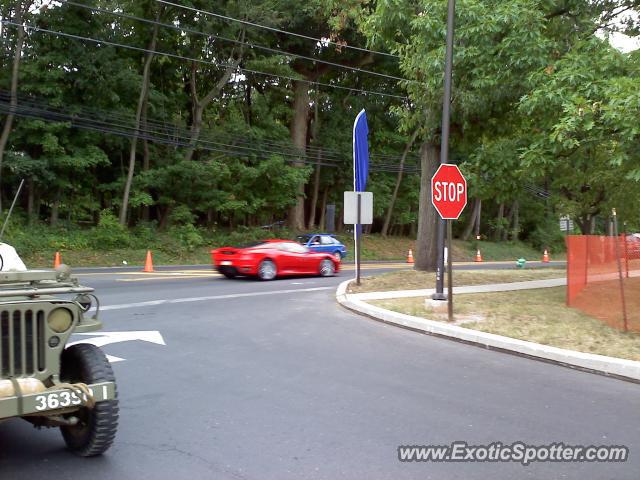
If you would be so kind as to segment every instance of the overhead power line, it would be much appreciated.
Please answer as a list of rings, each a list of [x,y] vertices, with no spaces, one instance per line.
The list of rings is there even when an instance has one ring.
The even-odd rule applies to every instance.
[[[165,28],[210,38],[215,38],[227,42],[250,47],[254,49],[266,51],[272,53],[284,55],[304,60],[370,75],[377,76],[381,78],[398,81],[414,82],[416,81],[400,77],[376,72],[358,67],[351,66],[317,58],[303,55],[235,39],[221,36],[216,34],[193,29],[177,25],[169,24],[128,14],[108,10],[79,3],[73,1],[63,0],[63,3],[92,11],[98,13],[102,13],[151,25],[156,25]]]
[[[294,155],[289,151],[270,150],[265,148],[258,143],[252,147],[222,143],[203,132],[197,142],[192,141],[188,130],[182,129],[169,125],[164,128],[156,128],[142,127],[136,130],[135,126],[118,120],[121,115],[108,112],[99,112],[93,111],[91,115],[68,111],[48,105],[40,101],[32,99],[26,100],[20,99],[17,107],[11,109],[8,93],[0,91],[0,113],[12,113],[20,117],[40,119],[52,122],[60,122],[69,123],[72,127],[104,133],[113,134],[130,138],[134,136],[151,142],[181,147],[187,147],[239,157],[252,157],[266,159],[274,155],[289,157],[289,162],[293,162],[339,168],[344,166],[344,160],[351,158],[347,155],[339,159],[323,159],[319,161],[303,153]],[[371,163],[371,170],[375,172],[397,173],[400,169],[400,164],[376,163]],[[417,167],[407,165],[402,170],[407,173],[417,173]]]
[[[339,48],[343,48],[380,55],[395,58],[399,58],[398,55],[373,50],[365,48],[347,45],[325,39],[317,38],[305,35],[287,31],[273,27],[259,24],[245,20],[238,19],[231,17],[203,10],[188,6],[178,4],[164,0],[155,0],[158,2],[164,4],[198,13],[202,15],[211,16],[218,18],[243,24],[249,26],[263,29],[316,42],[322,44],[330,44]]]
[[[533,184],[529,183],[525,183],[523,186],[525,190],[533,195],[537,198],[546,200],[550,198],[551,194],[547,191]]]
[[[26,24],[24,26],[8,20],[2,20],[1,24],[14,26],[18,27],[21,26],[27,30],[38,33],[44,33],[78,40],[91,42],[100,45],[100,44],[142,52],[150,54],[157,55],[218,67],[234,67],[234,69],[243,73],[248,73],[270,77],[302,82],[312,85],[328,87],[347,91],[381,96],[406,100],[407,97],[398,95],[349,87],[302,79],[284,75],[264,72],[214,61],[207,61],[171,53],[123,44],[106,40],[98,39],[52,30],[42,28]]]
[[[303,151],[289,142],[281,139],[274,139],[254,138],[246,135],[233,135],[226,132],[219,132],[214,139],[211,135],[209,139],[220,145],[231,144],[240,148],[257,146],[263,151],[270,149],[277,153],[296,158],[303,156],[324,160],[343,161],[351,156],[351,149],[338,150],[325,147],[321,145],[308,145]],[[99,119],[108,120],[110,125],[126,126],[131,129],[135,129],[135,116],[130,113],[109,111],[108,113],[85,105],[74,105],[70,112],[76,120],[81,117],[92,119]],[[185,128],[173,123],[150,118],[146,118],[143,123],[144,127],[172,138],[178,136],[189,138],[191,132],[189,128]],[[18,104],[48,109],[55,108],[48,105],[46,101],[25,96],[18,96]],[[372,162],[397,161],[399,156],[379,153],[371,153],[370,157]],[[0,90],[0,99],[9,99],[9,94]],[[409,160],[415,162],[419,159],[409,156]]]

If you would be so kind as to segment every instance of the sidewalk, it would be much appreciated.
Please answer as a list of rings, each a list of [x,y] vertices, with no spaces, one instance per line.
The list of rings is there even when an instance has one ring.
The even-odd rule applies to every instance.
[[[483,285],[462,286],[453,288],[454,294],[487,293],[510,291],[533,289],[558,287],[566,285],[566,278],[551,279],[528,281]],[[361,300],[365,301],[372,300],[378,300],[398,298],[427,297],[435,293],[435,289],[421,289],[417,290],[408,290],[377,292],[370,292],[348,295],[355,300]]]
[[[465,328],[443,322],[416,317],[384,309],[370,304],[365,301],[399,298],[420,297],[429,298],[434,289],[396,291],[390,292],[374,292],[355,294],[348,293],[349,284],[354,280],[348,280],[340,284],[336,292],[336,299],[339,304],[350,310],[379,321],[419,332],[442,337],[491,349],[519,355],[560,365],[640,383],[640,362],[564,349]],[[566,278],[485,285],[466,286],[454,288],[454,293],[486,293],[556,287],[566,285]]]

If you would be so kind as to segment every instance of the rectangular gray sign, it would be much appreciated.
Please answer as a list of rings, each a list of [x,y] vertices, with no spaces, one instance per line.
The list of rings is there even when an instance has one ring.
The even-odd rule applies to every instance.
[[[344,191],[344,224],[373,224],[373,192],[362,192]],[[358,197],[360,197],[360,221],[358,221]]]

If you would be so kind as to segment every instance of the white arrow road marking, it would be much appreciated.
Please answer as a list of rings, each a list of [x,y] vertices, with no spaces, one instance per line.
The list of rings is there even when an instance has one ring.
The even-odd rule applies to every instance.
[[[107,359],[110,363],[114,363],[124,361],[125,359],[118,357],[106,354],[105,354]],[[83,343],[87,343],[89,342],[85,342]],[[82,343],[81,341],[80,343]]]
[[[76,335],[89,336],[93,337],[85,340],[80,340],[67,344],[70,346],[83,343],[90,344],[100,347],[111,344],[116,343],[139,340],[162,345],[167,345],[159,331],[126,331],[124,332],[108,332],[86,333],[79,333]],[[113,363],[125,360],[123,358],[107,355],[108,361]]]

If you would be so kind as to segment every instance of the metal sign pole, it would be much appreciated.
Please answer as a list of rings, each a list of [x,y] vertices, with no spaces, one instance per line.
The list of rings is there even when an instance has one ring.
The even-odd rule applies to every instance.
[[[627,223],[623,221],[623,233],[622,237],[624,242],[624,246],[625,266],[626,278],[629,278],[629,258],[627,240]]]
[[[361,274],[360,270],[361,258],[361,201],[361,196],[358,192],[357,197],[357,215],[356,236],[356,241],[357,245],[356,250],[356,285],[361,285]]]
[[[7,215],[1,229],[0,234],[0,239],[2,239],[4,234],[4,232],[17,200],[19,196],[25,180],[23,179],[22,179],[17,190]]]
[[[448,0],[448,14],[447,27],[446,50],[446,57],[444,83],[443,113],[442,118],[441,150],[440,163],[444,164],[448,163],[449,140],[450,124],[450,110],[452,82],[453,43],[455,12],[455,0]],[[438,222],[437,237],[437,246],[438,254],[436,270],[436,291],[432,297],[435,300],[445,300],[443,275],[444,269],[444,251],[445,221],[441,218]]]
[[[447,257],[448,293],[448,321],[453,323],[453,297],[452,260],[452,220],[447,220],[447,237],[448,253]]]
[[[626,309],[626,305],[624,291],[624,284],[621,261],[620,258],[620,239],[618,235],[618,225],[616,209],[614,208],[612,211],[612,221],[613,235],[615,243],[615,251],[617,262],[619,276],[620,290],[622,302],[623,324],[625,333],[628,331],[628,323]]]

